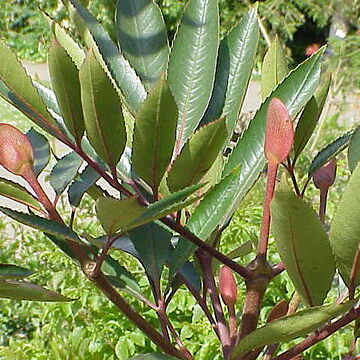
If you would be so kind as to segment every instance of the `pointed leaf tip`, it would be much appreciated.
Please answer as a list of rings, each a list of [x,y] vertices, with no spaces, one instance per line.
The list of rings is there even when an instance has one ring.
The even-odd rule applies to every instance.
[[[293,143],[294,135],[293,124],[291,118],[287,109],[281,100],[277,98],[273,98],[270,102],[267,113],[267,119],[265,137],[265,157],[269,162],[278,164],[285,160],[289,154]]]

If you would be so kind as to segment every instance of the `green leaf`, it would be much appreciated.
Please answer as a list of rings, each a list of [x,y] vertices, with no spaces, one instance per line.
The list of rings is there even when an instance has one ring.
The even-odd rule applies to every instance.
[[[294,144],[293,146],[294,150],[294,161],[296,160],[302,151],[305,147],[313,132],[317,124],[322,112],[328,93],[331,81],[330,75],[326,77],[326,78],[309,101],[306,106],[299,120],[295,131]]]
[[[17,59],[14,53],[1,41],[0,44],[0,54],[1,58],[0,67],[0,79],[7,87],[8,91],[1,91],[0,94],[8,101],[16,106],[26,115],[31,114],[30,118],[38,125],[46,130],[57,128],[55,120],[52,118],[38,92],[32,83],[31,78],[27,75],[25,70]]]
[[[351,131],[341,136],[328,145],[317,154],[312,161],[309,167],[308,174],[309,179],[314,173],[314,172],[324,165],[330,160],[335,157],[343,150],[349,145],[353,132]]]
[[[90,33],[91,34],[94,46],[94,51],[97,51],[103,60],[106,66],[125,98],[127,103],[130,107],[130,110],[134,113],[138,110],[141,104],[146,99],[146,92],[143,85],[133,69],[125,59],[115,44],[111,39],[105,30],[91,13],[76,0],[66,0],[74,6],[76,12],[85,24]]]
[[[100,176],[98,173],[89,166],[87,166],[82,173],[78,174],[73,181],[69,187],[68,192],[69,201],[72,206],[77,207],[80,205],[81,200],[83,196],[90,188],[90,187],[94,185],[97,180],[99,180]]]
[[[133,360],[175,360],[175,358],[168,355],[166,355],[158,353],[147,353],[149,354],[144,354],[138,355],[130,359]]]
[[[147,274],[152,278],[155,283],[159,283],[163,267],[168,257],[171,245],[172,233],[161,226],[153,222],[131,230],[129,234],[131,240],[145,269]]]
[[[330,240],[337,265],[344,280],[348,287],[350,286],[350,276],[355,257],[355,255],[359,248],[360,230],[360,224],[359,220],[360,216],[360,206],[359,208],[360,195],[359,191],[360,185],[360,166],[358,165],[351,176],[340,201],[331,224],[330,235]],[[355,281],[355,285],[360,284],[360,274],[358,271]]]
[[[21,279],[25,277],[27,277],[33,274],[34,272],[25,268],[16,265],[0,263],[0,279]]]
[[[59,116],[60,112],[55,94],[53,90],[39,82],[32,80],[32,81],[43,101],[47,108],[51,109],[52,110]]]
[[[219,39],[219,23],[218,6],[217,1],[209,0],[190,0],[181,20],[180,26],[174,40],[169,62],[168,78],[169,84],[179,108],[179,117],[177,131],[177,140],[175,153],[178,154],[183,146],[200,122],[209,102],[212,91],[214,80]]]
[[[19,300],[26,300],[46,302],[63,302],[72,301],[72,299],[63,296],[55,292],[46,289],[40,286],[35,284],[17,281],[0,281],[0,298],[3,298]]]
[[[160,182],[171,160],[176,137],[176,128],[178,113],[176,104],[172,96],[165,80],[161,79],[158,83],[151,91],[141,108],[136,119],[135,124],[132,160],[133,167],[136,173],[150,185],[154,193],[158,189]]]
[[[281,83],[286,76],[288,72],[288,68],[284,52],[281,44],[277,35],[267,51],[263,60],[262,68],[261,87],[261,91],[262,99],[266,99],[276,87],[280,83]]]
[[[85,123],[88,139],[101,158],[109,165],[111,169],[115,168],[125,147],[126,141],[126,132],[120,99],[112,83],[92,52],[90,52],[84,62],[79,72],[81,87],[81,99],[83,108]]]
[[[246,92],[248,83],[250,79],[257,48],[259,36],[259,31],[257,15],[257,6],[254,7],[248,11],[239,24],[235,26],[225,38],[221,41],[218,55],[214,86],[209,105],[202,120],[202,124],[208,123],[225,115],[229,136],[233,133]]]
[[[226,222],[258,178],[265,165],[264,153],[263,149],[264,143],[266,114],[269,103],[273,97],[279,98],[286,106],[291,116],[294,118],[311,97],[317,86],[320,75],[321,65],[321,60],[324,49],[317,53],[294,69],[272,93],[265,101],[257,112],[242,136],[233,150],[225,167],[223,175],[227,175],[235,167],[241,164],[241,172],[238,190],[234,195],[233,202],[228,212],[229,216],[225,221]]]
[[[52,23],[52,29],[53,33],[57,41],[66,52],[70,56],[72,60],[76,65],[79,70],[85,58],[85,53],[81,47],[61,25],[57,23]]]
[[[4,214],[17,221],[25,225],[32,227],[36,229],[53,235],[62,237],[71,241],[80,242],[79,237],[71,229],[64,225],[49,219],[44,218],[34,215],[27,214],[9,209],[8,208],[0,207],[0,211]]]
[[[36,198],[28,192],[25,188],[18,184],[10,180],[0,178],[0,195],[23,204],[27,206],[36,210],[41,211],[41,207]]]
[[[359,162],[360,158],[360,126],[358,126],[355,130],[351,138],[351,140],[349,144],[348,153],[348,165],[351,172],[353,172]]]
[[[136,198],[130,198],[119,200],[113,198],[107,197],[102,197],[97,200],[96,205],[96,210],[97,216],[102,226],[107,234],[113,234],[119,230],[122,232],[129,230],[129,225],[137,218],[138,218],[145,208],[139,204]]]
[[[238,343],[230,354],[230,359],[234,360],[245,354],[251,350],[263,347],[263,346],[275,343],[284,343],[299,337],[305,336],[317,329],[328,321],[341,315],[348,311],[354,305],[354,301],[341,304],[335,304],[315,307],[299,311],[295,313],[270,322],[246,336],[240,341]]]
[[[166,27],[160,10],[156,3],[151,0],[140,0],[136,1],[130,0],[117,1],[116,21],[118,42],[121,49],[124,55],[143,82],[147,90],[150,90],[151,86],[160,79],[160,76],[166,71],[169,54],[169,49],[167,37]]]
[[[32,127],[26,134],[32,146],[34,153],[34,162],[33,169],[36,176],[37,176],[42,172],[49,162],[50,158],[50,146],[48,141],[46,137],[38,132]]]
[[[84,120],[81,103],[81,93],[78,68],[69,55],[56,40],[54,40],[50,49],[49,54],[48,63],[52,86],[55,92],[62,117],[66,126],[75,138],[77,144],[80,144],[85,129],[84,124]]]
[[[239,167],[234,169],[231,173],[220,182],[204,196],[199,205],[191,216],[187,226],[190,231],[200,238],[205,241],[219,225],[225,214],[227,213],[229,204],[231,204],[238,186],[240,169]],[[170,259],[170,278],[175,275],[178,270],[195,251],[198,247],[186,239],[181,237]]]
[[[208,124],[200,128],[190,139],[183,148],[181,152],[175,160],[168,175],[167,182],[169,189],[173,192],[196,183],[202,179],[206,173],[211,167],[221,150],[228,135],[225,118],[224,118]]]
[[[327,235],[318,217],[310,207],[301,199],[295,195],[284,179],[280,185],[271,204],[272,222],[272,231],[278,251],[287,271],[297,290],[310,306],[321,305],[331,287],[331,285],[335,272],[335,262]]]
[[[55,191],[56,195],[60,195],[67,187],[73,180],[76,176],[80,167],[83,162],[83,160],[78,154],[74,152],[70,152],[61,158],[55,165],[51,171],[49,177],[49,181],[52,187]]]

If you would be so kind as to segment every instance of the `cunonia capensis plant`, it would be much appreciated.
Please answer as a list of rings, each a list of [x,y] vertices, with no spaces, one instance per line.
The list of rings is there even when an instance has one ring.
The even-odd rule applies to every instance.
[[[118,0],[115,19],[117,43],[105,32],[102,26],[79,0],[63,0],[73,22],[77,40],[67,29],[52,20],[53,41],[49,51],[50,88],[30,78],[4,41],[0,45],[0,95],[42,129],[38,132],[33,129],[25,135],[9,124],[0,124],[0,162],[9,171],[23,178],[34,192],[9,180],[1,180],[0,194],[25,205],[28,211],[20,212],[1,206],[1,212],[14,220],[41,231],[68,256],[75,260],[86,277],[129,319],[157,345],[159,353],[143,355],[141,359],[195,359],[169,318],[167,308],[182,285],[193,295],[219,340],[219,351],[225,359],[298,359],[305,350],[347,325],[355,323],[360,316],[358,303],[360,216],[359,200],[358,131],[352,131],[338,138],[314,157],[304,182],[297,177],[297,162],[315,129],[325,103],[331,79],[322,69],[323,48],[289,72],[277,37],[264,58],[262,80],[262,104],[229,154],[225,155],[236,126],[251,75],[259,37],[257,6],[253,6],[242,20],[223,38],[219,40],[219,13],[217,0],[189,0],[175,37],[170,46],[160,10],[152,0]],[[219,250],[223,232],[265,168],[267,175],[263,216],[258,243],[250,263],[245,264],[232,253],[224,254]],[[7,298],[58,301],[71,300],[19,279],[26,277],[25,268],[2,264],[9,271],[0,284],[0,295]],[[349,163],[352,173],[327,232],[326,204],[327,195],[336,175],[336,155],[349,145]],[[278,302],[270,312],[266,323],[258,324],[263,298],[270,282],[285,271],[297,291]],[[103,228],[103,236],[97,238],[74,231],[73,223],[85,192],[95,201],[94,214]],[[49,147],[44,132],[68,146],[69,153],[55,162],[48,179],[57,196],[51,200],[37,178],[49,162],[50,152],[39,151],[40,147]],[[128,252],[140,262],[152,293],[151,297],[144,296],[132,272],[118,261],[118,251]],[[124,296],[123,292],[143,303],[157,315],[157,326],[134,310]],[[312,178],[320,194],[319,214],[306,202],[306,191]],[[344,290],[335,302],[327,298],[335,276],[345,283]],[[64,217],[57,205],[60,196],[67,197],[71,205],[71,216]],[[281,261],[275,264],[269,262],[268,251],[271,234]],[[278,353],[279,345],[303,338],[283,352]],[[347,357],[355,358],[357,331]],[[245,280],[241,300],[238,276]],[[107,183],[107,189],[98,185],[99,178]],[[244,239],[234,240],[240,248]]]

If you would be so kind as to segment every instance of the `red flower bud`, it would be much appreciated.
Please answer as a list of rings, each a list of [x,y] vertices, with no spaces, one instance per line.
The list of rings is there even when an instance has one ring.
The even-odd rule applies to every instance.
[[[224,266],[220,268],[219,279],[219,291],[223,301],[227,306],[232,306],[236,303],[237,295],[237,285],[232,271],[229,267],[225,266]]]
[[[315,185],[318,189],[327,189],[335,182],[337,163],[335,158],[333,159],[332,159],[320,168],[314,172],[313,176],[313,180]]]
[[[289,154],[293,144],[294,136],[293,124],[287,109],[281,100],[277,98],[272,98],[268,107],[266,124],[265,141],[265,145],[264,147],[266,159],[271,163],[275,164],[279,164],[286,159]]]
[[[23,176],[32,166],[34,162],[34,156],[32,147],[30,142],[26,136],[16,128],[11,125],[3,123],[0,123],[0,164],[4,166],[5,169],[13,173],[13,174]]]

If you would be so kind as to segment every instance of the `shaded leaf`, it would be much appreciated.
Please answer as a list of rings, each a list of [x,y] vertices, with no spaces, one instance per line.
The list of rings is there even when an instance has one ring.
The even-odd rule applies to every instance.
[[[90,187],[94,185],[97,180],[99,180],[100,176],[95,170],[89,166],[87,166],[82,173],[78,174],[74,180],[69,187],[68,192],[69,201],[72,206],[78,207],[84,194]]]
[[[27,277],[33,274],[34,272],[28,269],[21,267],[17,265],[0,263],[0,279],[21,279],[25,277]]]
[[[360,158],[360,126],[355,129],[355,130],[352,136],[349,144],[348,153],[348,165],[351,172],[353,172],[359,162]]]
[[[34,162],[33,169],[36,176],[38,176],[41,172],[46,167],[49,162],[50,158],[50,146],[48,141],[46,137],[38,132],[32,127],[26,134],[26,135],[30,142],[32,146],[34,154]]]
[[[140,0],[136,1],[130,0],[117,1],[116,21],[118,42],[122,52],[143,82],[148,91],[154,83],[160,79],[161,74],[166,71],[168,61],[169,51],[166,28],[161,12],[156,3],[151,0]]]
[[[60,112],[55,94],[53,90],[46,86],[34,80],[32,80],[32,81],[43,101],[47,108],[51,109],[53,111],[59,116]]]
[[[136,228],[130,231],[129,236],[145,269],[147,274],[152,278],[155,283],[159,283],[163,267],[168,257],[171,244],[172,233],[156,223],[153,222]]]
[[[324,324],[328,321],[347,312],[354,304],[354,302],[348,302],[343,304],[335,304],[315,307],[299,311],[295,313],[270,322],[244,337],[235,347],[230,356],[230,360],[234,360],[240,356],[245,354],[249,351],[255,349],[271,344],[289,341],[299,337],[304,336],[314,331]]]
[[[271,204],[272,222],[272,230],[275,240],[276,246],[287,271],[297,290],[310,306],[321,305],[331,287],[331,285],[335,272],[335,262],[327,235],[318,217],[310,207],[301,199],[294,194],[284,180],[280,185]]]
[[[92,52],[90,52],[84,62],[79,72],[81,87],[81,97],[87,134],[89,141],[100,157],[109,165],[111,169],[115,168],[125,147],[126,141],[126,131],[120,99],[113,85]]]
[[[132,162],[135,172],[151,186],[154,192],[156,192],[163,176],[171,160],[176,137],[176,127],[178,115],[177,107],[174,99],[167,85],[166,81],[162,79],[152,90],[142,106],[136,118],[134,134]]]
[[[257,112],[255,116],[232,152],[225,167],[223,175],[226,175],[235,167],[241,164],[241,172],[238,189],[233,198],[233,202],[229,208],[227,221],[235,210],[240,202],[253,185],[258,178],[265,165],[263,149],[265,130],[265,121],[267,109],[270,101],[273,97],[277,97],[284,103],[292,119],[296,115],[307,102],[315,90],[317,86],[320,75],[321,65],[321,60],[324,49],[317,53],[294,69],[272,93],[265,101]]]
[[[224,144],[228,134],[226,126],[226,120],[224,118],[202,127],[193,135],[183,148],[181,152],[175,160],[167,177],[167,182],[169,189],[173,192],[194,184],[201,180],[215,161]]]
[[[312,161],[309,167],[308,174],[309,179],[313,174],[314,172],[324,165],[330,160],[335,157],[343,150],[348,146],[352,136],[353,132],[351,131],[341,136],[328,145],[317,154]]]
[[[240,22],[229,33],[220,43],[219,53],[217,63],[214,86],[211,98],[205,114],[202,120],[202,124],[208,123],[225,115],[229,137],[233,133],[246,92],[248,83],[250,79],[257,48],[259,36],[259,30],[257,16],[257,5],[249,10]]]
[[[48,59],[48,63],[52,86],[55,92],[59,108],[65,124],[69,131],[75,138],[77,144],[80,144],[85,129],[84,120],[81,103],[81,94],[78,68],[70,56],[61,46],[56,40],[54,40],[50,49]]]
[[[307,104],[303,112],[300,117],[295,131],[294,146],[294,162],[305,147],[313,132],[317,124],[322,112],[326,100],[330,85],[331,81],[330,75],[326,77],[326,78],[320,86],[316,91]]]
[[[360,216],[360,206],[359,208],[360,195],[359,191],[360,185],[360,166],[358,165],[355,169],[349,180],[336,211],[331,224],[330,235],[330,240],[333,252],[336,260],[337,266],[344,281],[349,288],[350,284],[350,276],[356,253],[358,251],[360,244],[360,224],[359,220]],[[355,285],[359,284],[360,280],[360,273],[358,272],[355,281]]]
[[[85,24],[90,33],[98,55],[102,58],[108,69],[125,98],[128,105],[133,113],[137,111],[147,95],[143,85],[132,68],[119,51],[115,43],[111,39],[105,30],[91,13],[76,0],[66,0],[74,6],[76,12]]]
[[[25,188],[18,184],[10,180],[0,178],[0,195],[8,198],[23,204],[36,210],[41,211],[41,207],[36,198],[28,192]]]
[[[138,355],[130,359],[133,360],[175,360],[175,358],[171,357],[172,356],[156,353],[151,353],[147,354],[144,354]]]
[[[72,301],[73,299],[68,298],[57,293],[46,289],[40,286],[35,284],[17,281],[0,281],[0,298],[3,298],[19,300],[26,300],[46,302],[63,302]]]
[[[262,73],[261,82],[261,93],[262,99],[266,99],[276,87],[277,85],[281,83],[288,73],[288,68],[284,52],[281,44],[278,37],[276,36],[266,53],[263,60],[261,75]]]
[[[177,155],[183,146],[200,122],[204,114],[211,96],[214,80],[219,39],[219,18],[217,1],[207,0],[191,0],[186,8],[185,12],[182,17],[178,31],[174,39],[169,62],[168,77],[169,85],[178,105],[179,113],[179,117],[177,131],[177,142],[175,152]]]
[[[83,160],[78,154],[74,152],[70,152],[61,158],[54,166],[49,176],[49,181],[52,187],[55,191],[56,195],[60,195],[67,187],[73,180],[76,176],[80,167],[83,162]]]

